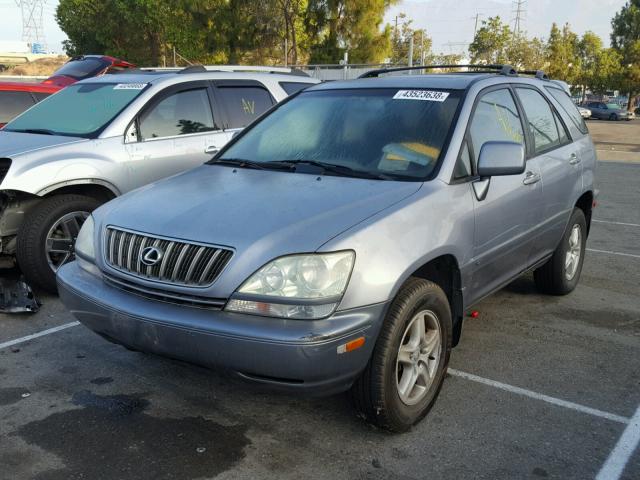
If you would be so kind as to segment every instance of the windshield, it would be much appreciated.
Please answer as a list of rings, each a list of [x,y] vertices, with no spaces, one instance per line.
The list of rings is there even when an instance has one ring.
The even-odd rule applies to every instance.
[[[85,137],[91,137],[104,128],[120,112],[143,91],[147,84],[88,83],[72,85],[51,96],[37,104],[7,125],[3,130]]]
[[[608,105],[607,103],[607,108],[610,109],[620,109],[620,106],[617,104],[613,103],[609,103]]]
[[[95,76],[110,65],[112,63],[101,58],[81,58],[83,59],[72,60],[66,63],[60,68],[54,72],[53,76],[64,75],[79,80]]]
[[[252,128],[220,156],[218,160],[244,160],[264,165],[268,162],[320,162],[328,165],[346,167],[354,172],[364,172],[391,179],[424,180],[435,169],[453,120],[461,95],[459,91],[438,91],[422,89],[360,89],[305,92],[278,108]]]

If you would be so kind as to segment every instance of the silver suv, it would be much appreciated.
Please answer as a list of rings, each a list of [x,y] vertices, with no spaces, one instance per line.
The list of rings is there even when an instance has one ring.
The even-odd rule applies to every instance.
[[[333,393],[350,389],[358,409],[372,421],[395,432],[405,430],[428,413],[443,383],[452,347],[458,343],[465,313],[471,306],[530,269],[540,290],[557,295],[570,293],[579,281],[594,201],[595,150],[581,116],[562,88],[546,79],[525,77],[506,67],[498,71],[457,74],[399,75],[317,85],[286,101],[234,139],[207,165],[126,195],[101,207],[85,222],[77,241],[77,261],[60,268],[57,278],[62,301],[81,322],[104,337],[131,348],[232,370],[244,378],[297,392]]]
[[[220,72],[198,66],[179,71],[152,71],[102,76],[72,85],[37,105],[11,122],[0,131],[0,254],[15,256],[27,279],[55,292],[55,271],[74,256],[73,244],[80,227],[91,211],[106,201],[148,183],[203,164],[231,139],[232,135],[291,93],[318,82],[308,76],[265,72]],[[244,67],[248,70],[260,67]]]

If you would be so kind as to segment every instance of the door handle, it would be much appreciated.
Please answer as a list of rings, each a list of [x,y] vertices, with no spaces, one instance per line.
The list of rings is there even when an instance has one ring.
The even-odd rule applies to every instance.
[[[208,154],[215,154],[219,152],[220,150],[218,147],[214,146],[209,146],[205,149],[205,153]]]
[[[525,174],[525,178],[523,180],[523,184],[525,185],[529,185],[534,184],[541,180],[541,178],[540,174],[531,171],[527,171]]]
[[[570,156],[569,163],[571,165],[576,165],[580,163],[581,161],[581,160],[577,155],[576,153],[572,153]]]

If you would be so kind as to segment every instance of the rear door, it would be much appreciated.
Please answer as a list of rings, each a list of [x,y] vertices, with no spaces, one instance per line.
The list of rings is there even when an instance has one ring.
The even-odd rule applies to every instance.
[[[535,211],[534,224],[531,234],[534,241],[529,257],[529,264],[532,264],[552,253],[560,241],[573,207],[573,203],[579,196],[581,189],[581,174],[580,153],[571,140],[566,126],[551,103],[539,90],[531,86],[517,86],[515,90],[523,108],[527,134],[533,151],[528,163],[541,173],[542,181],[542,198]]]
[[[0,127],[7,123],[17,116],[25,111],[36,103],[30,93],[25,91],[4,91],[0,90]]]
[[[224,116],[223,125],[224,130],[228,135],[230,140],[234,133],[243,129],[261,115],[277,103],[265,85],[260,82],[252,80],[217,80],[213,82],[214,88],[215,101]]]
[[[477,198],[478,185],[473,185],[475,226],[472,290],[470,294],[472,303],[505,284],[526,269],[532,242],[530,236],[541,200],[542,190],[540,173],[535,165],[528,163],[524,174],[492,177],[488,179],[477,178],[474,183],[488,185],[485,198]],[[504,84],[481,92],[476,102],[467,132],[467,137],[461,155],[469,155],[471,167],[475,173],[479,153],[483,144],[488,141],[509,141],[525,144],[525,136],[522,121],[522,114],[510,88]]]
[[[133,188],[200,165],[209,160],[226,143],[228,135],[223,132],[220,122],[220,114],[213,111],[213,96],[209,82],[203,82],[191,82],[168,88],[154,97],[141,111],[127,132],[126,147],[129,158],[129,167],[131,174],[129,188]]]

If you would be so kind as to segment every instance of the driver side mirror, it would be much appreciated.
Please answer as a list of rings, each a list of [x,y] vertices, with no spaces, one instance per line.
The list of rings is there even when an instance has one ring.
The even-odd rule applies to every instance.
[[[480,178],[473,183],[473,187],[477,200],[481,201],[485,199],[489,188],[490,181],[490,177],[522,174],[525,169],[525,161],[524,148],[522,144],[514,142],[496,141],[488,141],[483,144],[480,151],[477,168],[477,173]]]
[[[498,141],[488,141],[483,144],[480,151],[477,168],[477,172],[480,177],[486,177],[510,175],[515,175],[523,173],[525,169],[525,161],[524,148],[522,144],[514,142]]]

